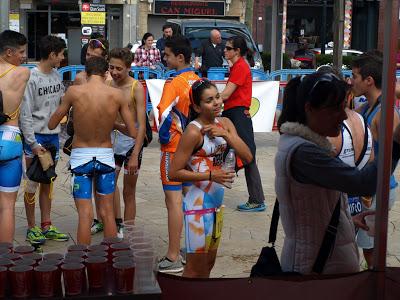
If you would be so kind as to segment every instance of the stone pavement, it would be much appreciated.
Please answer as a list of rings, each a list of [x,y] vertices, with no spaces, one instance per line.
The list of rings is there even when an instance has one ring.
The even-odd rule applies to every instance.
[[[227,190],[225,196],[225,208],[223,235],[212,277],[247,277],[261,250],[266,242],[275,195],[274,190],[274,170],[273,163],[278,137],[278,133],[257,133],[256,137],[257,149],[257,162],[261,175],[265,197],[268,211],[255,213],[236,212],[236,205],[247,200],[248,195],[243,171],[239,172],[239,177],[236,179],[232,190]],[[149,230],[155,233],[157,237],[156,244],[160,256],[165,254],[167,247],[167,211],[165,206],[163,193],[159,176],[159,147],[156,134],[153,141],[149,147],[144,150],[143,161],[137,185],[137,221],[147,225]],[[65,252],[67,245],[74,244],[78,219],[75,207],[70,191],[70,177],[66,165],[68,157],[62,154],[61,159],[57,168],[58,177],[55,183],[55,192],[52,213],[52,222],[64,231],[69,233],[72,239],[68,242],[61,242],[47,241],[43,248],[43,252]],[[387,263],[391,266],[400,266],[400,201],[397,201],[390,214]],[[26,221],[22,190],[22,187],[16,204],[16,233],[15,244],[25,244]],[[277,247],[280,252],[283,240],[282,226],[278,226]],[[93,236],[92,243],[101,242],[102,233]],[[40,222],[40,212],[37,206],[36,213],[37,223]],[[122,186],[121,179],[117,185]],[[399,179],[399,171],[398,167],[397,175]]]

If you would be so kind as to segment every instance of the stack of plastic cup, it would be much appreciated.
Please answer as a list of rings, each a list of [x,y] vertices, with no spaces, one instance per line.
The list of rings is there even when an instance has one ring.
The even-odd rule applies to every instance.
[[[8,279],[7,278],[7,267],[3,266],[0,266],[0,298],[4,298],[6,295],[6,288]]]
[[[134,250],[135,271],[134,278],[134,292],[138,294],[147,293],[155,293],[159,292],[159,287],[157,283],[156,276],[156,266],[158,261],[156,253],[154,249],[150,249],[144,250]]]
[[[52,297],[56,295],[58,289],[57,278],[58,267],[54,265],[48,265],[44,264],[38,266],[34,268],[35,285],[37,293],[37,296],[41,297]]]
[[[75,263],[68,263],[61,266],[64,281],[65,293],[68,296],[72,296],[79,295],[83,293],[85,288],[84,283],[86,280],[86,276],[85,267],[83,264]]]
[[[33,278],[33,267],[25,265],[17,265],[19,266],[14,266],[9,269],[9,277],[11,285],[11,292],[13,298],[28,298],[32,296],[32,292],[33,286],[32,288]]]
[[[85,261],[87,269],[88,280],[89,288],[92,289],[97,289],[105,287],[107,268],[107,258],[102,256],[91,256],[93,257],[88,257]]]

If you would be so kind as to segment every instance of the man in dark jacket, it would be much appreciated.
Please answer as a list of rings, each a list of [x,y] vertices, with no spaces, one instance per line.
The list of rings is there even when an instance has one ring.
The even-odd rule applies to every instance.
[[[202,64],[200,69],[203,74],[206,75],[209,68],[212,67],[223,67],[224,49],[224,44],[222,43],[221,32],[217,29],[212,29],[210,33],[210,38],[206,41],[203,42],[201,47],[196,54],[196,59],[195,66],[198,66],[198,61],[199,57],[202,57]]]

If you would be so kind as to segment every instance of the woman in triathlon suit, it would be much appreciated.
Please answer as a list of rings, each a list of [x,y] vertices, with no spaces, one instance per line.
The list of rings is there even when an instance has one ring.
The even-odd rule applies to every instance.
[[[187,127],[181,139],[172,163],[169,173],[171,180],[182,182],[194,182],[183,201],[183,205],[185,224],[185,239],[187,254],[187,263],[182,276],[208,278],[214,265],[221,234],[224,190],[222,185],[233,180],[234,172],[222,170],[223,156],[228,145],[233,148],[238,156],[246,162],[252,161],[251,151],[238,135],[234,126],[228,118],[219,117],[221,113],[222,100],[215,85],[206,79],[201,79],[192,84],[191,95],[191,110],[194,115],[193,120]]]

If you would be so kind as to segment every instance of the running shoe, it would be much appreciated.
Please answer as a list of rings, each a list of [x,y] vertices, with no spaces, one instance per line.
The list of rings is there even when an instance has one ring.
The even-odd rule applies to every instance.
[[[246,203],[238,205],[237,208],[239,211],[250,212],[258,212],[263,211],[267,208],[266,207],[264,203],[259,204],[247,202]]]
[[[59,231],[58,228],[53,225],[50,225],[48,229],[42,232],[46,239],[57,241],[67,241],[69,240],[69,236],[66,234]]]
[[[104,228],[104,227],[103,223],[100,222],[96,219],[94,219],[91,227],[91,234],[93,235],[99,232],[102,232]]]
[[[124,236],[123,232],[124,228],[124,225],[121,223],[117,223],[117,237],[122,239]]]
[[[38,226],[35,226],[31,228],[28,228],[26,236],[26,241],[33,245],[40,245],[45,243],[46,239],[41,230]]]
[[[182,259],[180,255],[176,261],[172,261],[166,257],[164,257],[160,260],[158,265],[159,271],[159,272],[164,273],[177,273],[183,271],[183,268]]]

